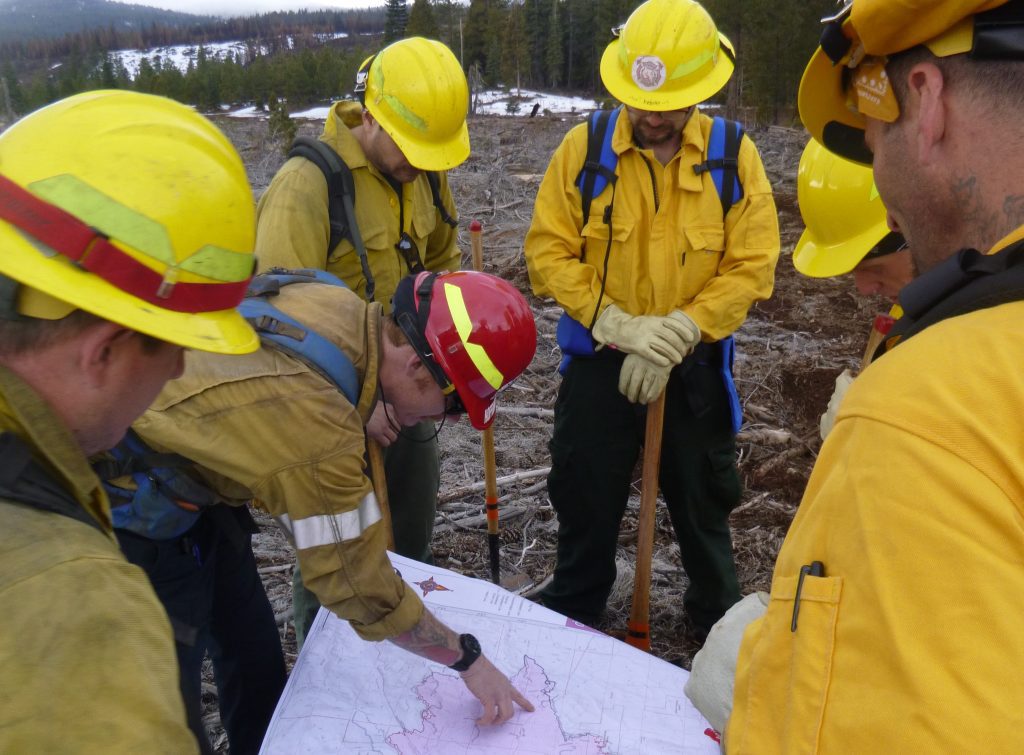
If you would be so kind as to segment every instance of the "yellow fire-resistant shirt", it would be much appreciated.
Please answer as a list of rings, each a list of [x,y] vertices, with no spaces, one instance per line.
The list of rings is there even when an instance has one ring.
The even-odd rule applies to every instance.
[[[40,397],[12,373],[0,367],[0,432],[12,432],[32,447],[36,460],[51,469],[53,481],[64,489],[101,525],[101,530],[65,515],[3,500],[0,505],[0,751],[12,753],[196,753],[196,742],[187,725],[179,688],[176,653],[169,621],[144,572],[124,559],[113,533],[108,500],[72,435]]]
[[[1024,340],[1020,335],[1024,302],[1013,302],[941,321],[902,343],[866,369],[852,385],[816,463],[807,490],[776,562],[767,614],[747,628],[739,654],[733,711],[725,738],[728,753],[1019,753],[1024,727],[1024,631],[1024,428],[1018,408],[1024,404]],[[820,560],[825,576],[799,578],[801,567]],[[796,631],[792,629],[797,590],[801,589]]]
[[[696,320],[706,341],[720,340],[740,327],[752,303],[770,296],[780,245],[777,217],[770,186],[755,147],[749,138],[742,139],[737,168],[744,194],[723,220],[721,203],[710,173],[696,174],[692,168],[703,160],[713,120],[697,112],[683,129],[681,150],[663,167],[650,151],[634,145],[631,125],[625,112],[618,117],[611,145],[618,156],[618,182],[605,188],[592,202],[589,216],[584,223],[580,193],[575,184],[587,152],[587,123],[571,129],[553,156],[537,195],[532,224],[526,238],[525,253],[531,282],[537,296],[552,296],[574,319],[588,327],[607,304],[617,303],[626,313],[664,315],[679,308]],[[610,229],[602,217],[615,192]]]
[[[456,230],[443,222],[434,206],[427,178],[422,174],[409,184],[403,184],[401,198],[382,173],[371,164],[349,129],[360,125],[361,105],[351,101],[335,103],[328,115],[321,139],[336,151],[352,172],[355,190],[354,204],[357,222],[367,253],[368,263],[376,285],[374,298],[389,311],[391,299],[399,281],[411,271],[396,246],[403,230],[413,239],[425,268],[435,272],[459,270],[460,260]],[[296,156],[285,163],[260,199],[257,210],[258,217],[256,253],[262,272],[272,267],[324,269],[338,276],[365,299],[366,281],[355,249],[346,238],[327,255],[330,234],[327,186],[322,172],[309,160]],[[450,215],[457,217],[446,173],[440,174],[440,196]]]
[[[422,602],[395,573],[386,556],[387,537],[370,480],[364,475],[364,424],[376,401],[382,322],[381,305],[363,303],[353,291],[325,284],[301,283],[282,287],[272,304],[341,348],[354,364],[362,389],[355,407],[331,381],[300,360],[270,345],[244,357],[189,351],[183,376],[170,382],[151,407],[133,427],[154,449],[179,453],[200,465],[200,472],[225,499],[257,498],[288,534],[296,548],[304,581],[324,606],[352,624],[363,639],[378,640],[394,637],[412,628],[422,616]]]

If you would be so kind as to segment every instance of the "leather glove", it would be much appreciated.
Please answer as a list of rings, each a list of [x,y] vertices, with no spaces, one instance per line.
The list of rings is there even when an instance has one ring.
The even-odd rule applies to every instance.
[[[737,660],[743,635],[748,625],[766,613],[769,597],[768,593],[758,592],[747,596],[730,608],[726,613],[712,628],[704,645],[694,657],[691,672],[684,689],[686,695],[717,732],[723,733],[731,713]]]
[[[665,390],[673,365],[660,366],[636,354],[628,354],[625,359],[620,372],[618,390],[623,395],[631,402],[646,405],[655,400]]]
[[[625,313],[616,304],[611,304],[599,316],[592,330],[595,340],[602,344],[629,354],[637,354],[660,366],[679,364],[700,340],[700,330],[690,317],[678,310],[666,316],[635,316]]]
[[[829,401],[826,411],[820,418],[820,434],[823,441],[831,431],[835,423],[837,414],[843,399],[847,392],[855,377],[848,368],[846,369],[836,378],[834,391]]]

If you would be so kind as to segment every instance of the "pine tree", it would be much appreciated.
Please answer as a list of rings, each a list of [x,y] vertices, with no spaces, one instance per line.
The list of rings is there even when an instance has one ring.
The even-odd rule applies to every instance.
[[[556,88],[563,82],[563,44],[560,17],[560,0],[556,0],[551,6],[549,21],[549,29],[545,59],[547,79],[551,86]]]
[[[408,10],[406,0],[387,0],[385,12],[385,44],[389,44],[405,36],[405,30],[408,19]]]
[[[440,39],[439,27],[432,7],[429,0],[414,0],[405,31],[406,37],[418,36],[430,39]]]

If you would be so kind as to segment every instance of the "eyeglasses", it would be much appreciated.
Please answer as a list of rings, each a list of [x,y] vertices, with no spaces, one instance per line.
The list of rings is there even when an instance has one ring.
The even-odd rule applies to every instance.
[[[646,117],[652,115],[658,115],[667,120],[675,121],[684,120],[689,117],[690,113],[695,109],[696,105],[692,105],[685,108],[664,111],[646,110],[626,105],[626,110],[635,116],[640,117]]]

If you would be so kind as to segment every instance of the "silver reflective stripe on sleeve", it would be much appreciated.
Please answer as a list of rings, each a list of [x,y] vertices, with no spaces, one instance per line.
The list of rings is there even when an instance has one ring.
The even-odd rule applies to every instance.
[[[277,518],[278,523],[289,535],[296,549],[302,549],[338,543],[358,538],[368,528],[381,520],[380,506],[372,491],[365,496],[356,510],[330,515],[322,515],[293,520],[287,514]]]

